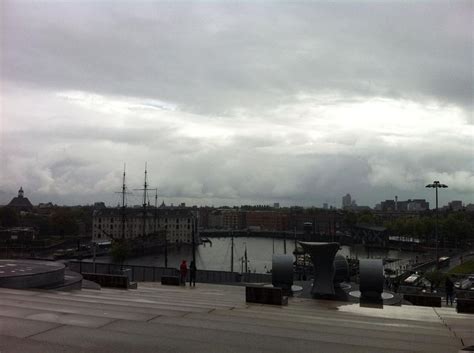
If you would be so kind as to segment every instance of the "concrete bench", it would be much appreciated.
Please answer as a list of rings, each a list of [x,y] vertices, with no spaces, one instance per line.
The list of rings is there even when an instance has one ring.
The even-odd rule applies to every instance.
[[[172,285],[179,286],[180,284],[180,278],[177,276],[162,276],[161,279],[161,284],[164,285]]]
[[[104,287],[120,288],[125,289],[136,289],[138,285],[134,282],[130,282],[128,276],[122,275],[116,275],[96,273],[82,273],[83,278],[90,281],[94,282]]]
[[[282,289],[278,287],[273,287],[251,286],[246,286],[246,302],[263,304],[280,305],[288,305],[288,297],[283,295]]]
[[[456,308],[458,313],[474,313],[474,293],[473,291],[463,290],[458,290],[455,292],[456,300]]]
[[[441,307],[441,297],[437,295],[423,294],[404,294],[403,298],[414,305],[419,306],[437,307]]]
[[[457,302],[456,307],[458,313],[474,313],[474,299],[470,298],[457,298]]]

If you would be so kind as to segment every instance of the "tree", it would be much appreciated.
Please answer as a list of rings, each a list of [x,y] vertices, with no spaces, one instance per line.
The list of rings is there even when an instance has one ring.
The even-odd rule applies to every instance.
[[[431,284],[433,288],[438,288],[445,279],[447,275],[438,270],[435,271],[433,271],[425,273],[425,277]]]
[[[0,225],[4,227],[14,227],[19,225],[20,224],[19,220],[19,216],[18,212],[14,209],[10,207],[4,207],[0,208]]]
[[[375,218],[373,214],[369,211],[364,211],[364,212],[360,214],[357,218],[357,222],[361,224],[370,225],[375,225]]]
[[[123,263],[125,262],[128,257],[130,253],[130,249],[126,241],[119,240],[115,240],[112,245],[111,254],[113,262],[116,263],[120,264],[121,268],[123,267]]]
[[[358,219],[356,214],[352,212],[346,212],[344,215],[344,222],[349,229],[352,229],[357,223]]]
[[[473,225],[467,219],[464,213],[460,212],[454,212],[443,218],[440,222],[440,231],[444,237],[446,241],[452,245],[456,246],[464,246],[469,238],[472,234],[474,230]]]
[[[50,217],[50,228],[53,233],[58,234],[62,236],[67,235],[76,235],[78,231],[78,225],[73,213],[70,209],[66,208],[58,208]]]

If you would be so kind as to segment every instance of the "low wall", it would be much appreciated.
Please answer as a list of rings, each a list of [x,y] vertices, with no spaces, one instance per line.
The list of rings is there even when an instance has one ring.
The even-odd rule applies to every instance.
[[[219,284],[246,282],[253,283],[272,283],[272,274],[246,273],[242,274],[234,272],[205,270],[198,269],[196,275],[196,282],[207,283],[221,283]],[[130,280],[136,282],[160,282],[162,276],[179,276],[179,270],[174,268],[155,267],[151,266],[123,265],[123,269],[130,269]],[[89,262],[73,261],[69,261],[69,269],[79,273],[94,273],[93,263]],[[95,263],[95,273],[110,274],[119,274],[122,267],[116,264]],[[189,270],[187,279],[189,282]]]
[[[94,282],[104,287],[109,287],[129,289],[129,280],[127,276],[123,275],[116,275],[97,273],[91,273],[83,272],[82,274],[84,279]]]
[[[5,268],[0,278],[0,287],[20,289],[27,288],[39,288],[56,285],[64,282],[65,268],[64,264],[49,261],[15,260],[6,260],[1,260],[0,263],[11,270],[7,272]]]

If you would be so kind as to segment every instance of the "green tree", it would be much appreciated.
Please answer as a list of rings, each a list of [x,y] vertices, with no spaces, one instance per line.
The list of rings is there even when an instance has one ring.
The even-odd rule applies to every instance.
[[[27,215],[22,216],[21,222],[23,225],[36,228],[39,232],[39,235],[43,237],[48,235],[51,234],[50,228],[50,224],[47,216],[45,215],[40,215],[31,213],[25,214]]]
[[[425,273],[424,277],[431,283],[433,288],[439,288],[441,284],[442,282],[443,284],[446,277],[446,274],[445,274],[438,270],[435,271],[433,271]]]
[[[374,215],[370,212],[368,211],[366,211],[357,216],[357,222],[359,223],[369,225],[374,225],[376,224]]]
[[[68,208],[58,208],[50,217],[49,221],[50,223],[50,228],[53,233],[63,236],[68,235],[77,235],[78,229],[78,224],[73,212]]]
[[[111,252],[112,259],[114,263],[118,263],[122,267],[127,258],[129,257],[130,253],[130,249],[128,244],[124,241],[120,240],[117,240],[113,242]]]
[[[441,219],[439,224],[440,232],[445,238],[449,244],[456,246],[465,246],[468,239],[472,236],[474,228],[471,222],[469,222],[463,212],[454,212],[449,214],[445,217]]]
[[[353,228],[358,222],[358,218],[356,214],[348,211],[347,213],[346,211],[343,218],[344,222],[349,229]]]
[[[19,225],[20,223],[20,218],[18,212],[18,211],[13,208],[9,207],[4,207],[0,208],[0,225],[4,227],[14,227]]]

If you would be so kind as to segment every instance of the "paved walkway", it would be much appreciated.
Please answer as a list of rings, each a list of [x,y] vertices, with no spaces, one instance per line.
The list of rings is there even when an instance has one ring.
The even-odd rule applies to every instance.
[[[25,291],[0,288],[0,353],[34,353],[79,352],[97,353],[118,352],[185,352],[189,353],[228,352],[260,353],[265,352],[323,352],[327,353],[434,352],[445,353],[456,352],[465,345],[474,344],[474,316],[458,314],[451,308],[429,308],[406,306],[401,307],[363,308],[355,304],[297,298],[291,298],[288,306],[282,307],[245,304],[244,287],[197,284],[197,288],[164,286],[154,283],[139,283],[139,289],[126,291],[109,289],[68,292],[38,291]]]

